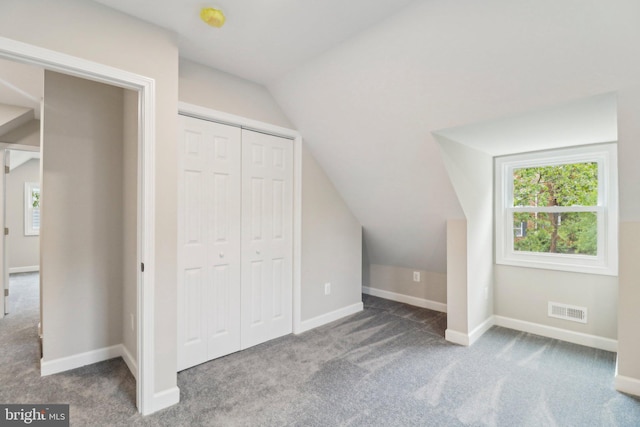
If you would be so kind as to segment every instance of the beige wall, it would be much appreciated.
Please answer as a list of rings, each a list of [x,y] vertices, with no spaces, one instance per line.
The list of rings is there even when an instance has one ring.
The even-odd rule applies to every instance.
[[[364,285],[377,289],[387,291],[422,299],[446,304],[447,300],[447,276],[446,274],[417,269],[411,269],[402,267],[371,264],[369,267],[369,283]],[[413,279],[414,270],[420,272],[420,281],[416,283]]]
[[[40,120],[34,119],[15,129],[5,134],[0,137],[0,142],[4,142],[14,144],[37,147],[40,146],[40,129],[41,125]]]
[[[122,210],[123,218],[122,222],[123,244],[122,258],[123,268],[123,320],[122,343],[135,361],[137,357],[137,332],[135,328],[137,317],[137,276],[138,272],[137,247],[137,196],[138,124],[137,120],[138,104],[138,93],[133,91],[124,90],[123,121],[123,155],[122,162],[123,174],[122,187],[123,205]],[[133,317],[134,327],[131,323]]]
[[[620,239],[619,243],[620,253],[618,303],[618,374],[635,379],[640,379],[640,335],[639,331],[640,315],[640,222],[636,221],[620,222]]]
[[[309,150],[303,144],[302,172],[302,321],[307,320],[361,302],[362,270],[362,228]],[[331,282],[331,295],[324,295],[324,285]]]
[[[122,343],[122,255],[123,241],[122,228],[123,89],[47,71],[45,75],[45,100],[43,139],[42,211],[41,234],[42,238],[43,350],[43,362],[49,361]]]
[[[156,193],[155,240],[155,347],[152,351],[155,359],[154,383],[156,392],[166,391],[176,386],[176,289],[175,284],[177,248],[177,218],[176,214],[177,192],[177,166],[175,160],[175,140],[177,132],[178,52],[175,36],[170,32],[112,10],[96,3],[79,0],[61,0],[54,2],[46,0],[3,0],[0,16],[0,35],[5,37],[68,54],[152,78],[156,84],[155,102],[156,120],[155,158],[157,171],[155,185]]]
[[[302,267],[301,321],[307,320],[361,302],[362,267],[362,233],[360,225],[303,142],[302,168]],[[252,82],[181,59],[180,64],[180,85],[179,100],[200,106],[280,126],[291,128],[291,124],[265,88]],[[331,293],[328,297],[324,295],[324,285],[331,282]]]
[[[618,277],[609,276],[517,267],[502,265],[495,265],[495,314],[529,322],[617,340]],[[547,316],[549,301],[585,307],[588,309],[587,324],[577,323]]]
[[[467,259],[467,224],[466,220],[449,220],[447,223],[447,248],[446,246],[447,257],[447,329],[462,333],[469,333],[468,324],[467,292],[468,272],[467,268],[468,264]]]
[[[40,159],[32,159],[16,168],[7,176],[6,185],[6,221],[10,232],[7,238],[8,259],[10,271],[16,268],[35,267],[39,267],[39,243],[40,239],[38,235],[32,236],[25,236],[24,229],[25,231],[25,182],[40,182]]]
[[[290,122],[265,87],[221,71],[209,68],[185,59],[181,58],[179,68],[179,97],[180,101],[189,103],[240,116],[288,128],[293,128]]]

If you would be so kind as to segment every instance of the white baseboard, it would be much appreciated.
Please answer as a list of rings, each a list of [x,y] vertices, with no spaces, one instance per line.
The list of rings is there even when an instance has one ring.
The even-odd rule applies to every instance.
[[[36,272],[40,270],[39,265],[33,265],[35,266],[31,266],[15,267],[9,268],[9,274],[22,273],[32,272]]]
[[[161,392],[155,393],[153,399],[153,411],[151,412],[156,412],[174,405],[180,402],[180,391],[177,386]]]
[[[616,375],[614,380],[615,388],[618,391],[637,396],[640,396],[640,380],[634,378],[618,375]]]
[[[43,359],[41,361],[41,376],[46,376],[78,368],[83,366],[100,362],[122,356],[122,345],[118,344],[110,347],[107,347],[70,356],[47,361]]]
[[[562,329],[521,320],[496,315],[493,316],[495,325],[507,328],[530,333],[546,337],[604,350],[613,352],[617,352],[618,342],[615,340],[603,337],[577,332]]]
[[[618,368],[618,359],[616,358],[614,386],[616,390],[625,393],[637,396],[640,396],[640,380],[633,378],[619,375]]]
[[[318,316],[301,322],[299,330],[293,332],[299,334],[324,325],[361,311],[363,310],[363,303],[361,302]]]
[[[121,356],[132,374],[137,381],[137,363],[135,358],[124,345],[120,345],[122,346],[122,354]]]
[[[494,316],[491,316],[471,331],[469,335],[469,345],[473,345],[479,338],[493,326],[494,326],[495,322]]]
[[[445,330],[445,339],[450,342],[461,345],[466,346],[471,346],[487,331],[494,325],[494,316],[491,316],[479,325],[472,331],[468,334],[450,329]]]
[[[46,376],[63,372],[84,366],[108,360],[119,357],[122,357],[135,378],[137,375],[137,364],[134,358],[122,344],[116,345],[95,350],[70,356],[47,361],[41,359],[41,376]]]
[[[362,293],[382,298],[415,306],[445,313],[447,312],[447,305],[443,303],[425,299],[406,295],[393,292],[365,286],[362,287]]]
[[[445,340],[450,342],[456,344],[464,346],[469,346],[470,342],[469,335],[461,332],[450,329],[446,329],[445,334]]]

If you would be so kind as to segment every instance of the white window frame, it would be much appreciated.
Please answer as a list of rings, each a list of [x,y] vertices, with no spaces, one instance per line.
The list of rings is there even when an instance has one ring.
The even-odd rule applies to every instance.
[[[25,187],[24,200],[24,236],[38,236],[40,233],[40,228],[34,228],[33,223],[33,215],[36,208],[39,212],[41,207],[35,208],[33,206],[33,200],[32,193],[34,188],[36,188],[40,191],[40,182],[25,182],[24,189]]]
[[[494,172],[495,200],[496,264],[607,275],[618,275],[618,190],[617,167],[617,144],[609,143],[505,156],[495,158]],[[598,206],[550,207],[513,207],[513,171],[520,168],[558,165],[588,162],[596,162],[598,166]],[[596,256],[573,254],[539,253],[514,250],[513,215],[517,212],[597,212],[598,235]]]

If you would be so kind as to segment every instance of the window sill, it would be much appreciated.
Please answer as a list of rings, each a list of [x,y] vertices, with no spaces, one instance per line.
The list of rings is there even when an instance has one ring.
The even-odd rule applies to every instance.
[[[617,267],[593,264],[587,264],[571,263],[571,258],[580,259],[584,259],[581,257],[572,257],[569,259],[563,259],[559,260],[552,256],[539,256],[527,257],[530,259],[508,258],[495,261],[497,265],[506,265],[526,268],[562,271],[586,274],[591,274],[613,276],[618,276]]]

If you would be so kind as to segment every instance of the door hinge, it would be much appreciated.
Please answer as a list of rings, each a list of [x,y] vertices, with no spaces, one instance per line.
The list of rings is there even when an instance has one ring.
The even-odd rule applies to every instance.
[[[5,227],[4,230],[4,235],[7,236],[9,235],[9,228]]]
[[[9,296],[9,289],[4,289],[4,296],[7,297]]]
[[[145,267],[143,262],[142,264],[141,262],[141,272],[144,272]]]
[[[9,174],[10,172],[10,168],[9,166],[5,166],[4,168],[5,174]]]

